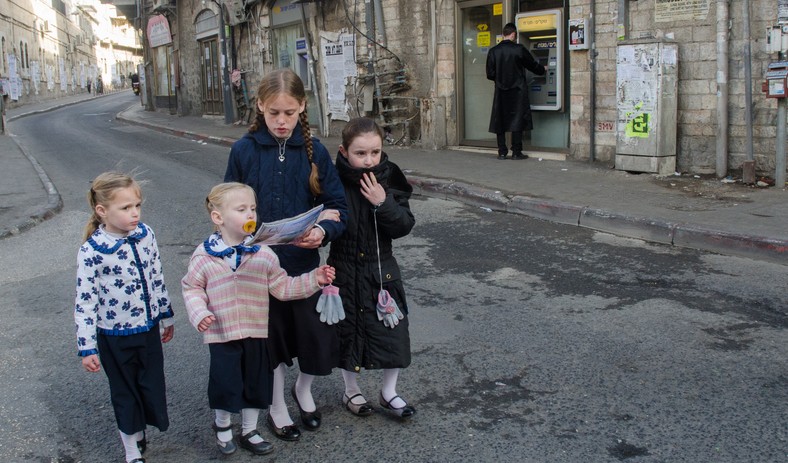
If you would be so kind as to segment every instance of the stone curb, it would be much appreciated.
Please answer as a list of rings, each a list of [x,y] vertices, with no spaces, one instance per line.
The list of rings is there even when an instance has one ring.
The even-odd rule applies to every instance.
[[[555,201],[519,196],[508,197],[500,192],[450,180],[438,179],[409,174],[409,180],[417,193],[444,199],[454,199],[470,205],[489,208],[493,210],[518,214],[549,221],[588,228],[612,234],[675,246],[697,249],[727,255],[731,255],[767,261],[784,265],[788,264],[788,241],[757,236],[725,233],[690,224],[679,224],[656,218],[647,218],[627,215]]]
[[[22,220],[12,223],[9,228],[0,229],[0,239],[19,234],[48,219],[52,217],[62,210],[63,205],[62,198],[54,185],[46,173],[35,158],[27,153],[12,136],[12,139],[18,148],[24,155],[32,165],[39,177],[47,192],[47,203],[39,208],[30,216]]]
[[[144,127],[163,133],[171,134],[172,135],[197,141],[203,141],[223,146],[231,146],[237,140],[224,137],[220,137],[202,134],[197,132],[175,129],[154,124],[132,118],[125,117],[124,112],[125,114],[126,109],[116,115],[116,119],[135,125]]]

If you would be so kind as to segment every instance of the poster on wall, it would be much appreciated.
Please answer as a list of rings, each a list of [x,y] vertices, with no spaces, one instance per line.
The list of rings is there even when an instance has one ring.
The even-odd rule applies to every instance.
[[[327,83],[327,94],[328,110],[333,120],[349,120],[345,96],[346,74],[346,61],[343,44],[342,40],[334,41],[329,40],[324,37],[321,44],[321,50]]]
[[[64,60],[62,57],[58,58],[58,62],[60,81],[60,88],[64,93],[67,89],[67,79]]]
[[[7,55],[8,63],[9,81],[9,85],[8,92],[9,98],[15,101],[19,99],[20,88],[19,85],[19,81],[17,73],[17,65],[16,56],[12,54]]]

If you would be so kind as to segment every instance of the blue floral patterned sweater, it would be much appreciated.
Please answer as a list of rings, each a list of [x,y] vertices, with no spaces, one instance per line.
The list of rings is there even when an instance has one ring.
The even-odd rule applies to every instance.
[[[164,282],[159,251],[153,231],[143,223],[139,223],[138,227],[126,237],[117,238],[104,231],[103,227],[96,230],[80,248],[78,255],[78,264],[75,309],[75,319],[79,357],[97,354],[97,333],[113,336],[125,336],[148,331],[158,326],[159,321],[173,317],[170,299]],[[173,320],[164,320],[162,326],[170,326]]]

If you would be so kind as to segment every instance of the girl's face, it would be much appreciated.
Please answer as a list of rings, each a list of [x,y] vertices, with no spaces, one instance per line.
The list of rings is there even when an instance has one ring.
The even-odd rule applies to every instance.
[[[290,137],[299,120],[299,116],[305,109],[305,102],[301,102],[287,94],[281,93],[264,102],[258,101],[258,107],[264,115],[266,125],[271,134],[277,138],[281,139],[285,139]]]
[[[347,149],[342,145],[340,145],[340,153],[347,158],[350,165],[355,168],[364,168],[369,169],[379,164],[381,160],[382,148],[382,139],[376,132],[367,132],[356,136],[351,142]]]
[[[248,221],[256,219],[256,204],[254,194],[246,189],[236,189],[228,192],[222,206],[211,212],[212,221],[216,224],[219,229],[226,244],[231,245],[236,245],[242,242],[248,234],[244,229],[244,226]]]
[[[138,189],[133,187],[122,188],[117,190],[108,204],[102,204],[96,205],[95,210],[104,225],[107,232],[119,235],[124,235],[136,229],[140,220],[142,200]]]

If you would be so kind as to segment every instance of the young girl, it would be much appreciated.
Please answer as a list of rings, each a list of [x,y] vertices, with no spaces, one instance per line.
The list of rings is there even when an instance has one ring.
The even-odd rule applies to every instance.
[[[269,222],[301,214],[319,204],[339,212],[340,221],[327,218],[318,222],[308,235],[293,245],[273,247],[283,268],[291,275],[297,275],[315,268],[321,260],[317,248],[325,245],[343,233],[346,205],[342,187],[327,149],[311,136],[306,109],[306,95],[301,79],[291,69],[281,69],[265,75],[257,90],[257,117],[247,133],[232,146],[224,180],[245,183],[256,191],[259,207],[257,213],[259,222]],[[338,338],[335,326],[322,323],[316,310],[319,293],[308,298],[287,302],[271,298],[268,343],[271,365],[275,367],[272,403],[266,423],[278,438],[292,442],[300,437],[300,430],[293,423],[284,401],[285,365],[293,366],[293,358],[298,358],[299,374],[291,392],[299,408],[302,423],[309,430],[317,429],[322,421],[312,396],[311,385],[315,375],[328,376],[338,362]]]
[[[408,235],[415,223],[408,202],[412,189],[402,171],[382,151],[383,132],[372,119],[359,118],[349,121],[342,133],[342,141],[336,163],[348,203],[349,215],[345,234],[331,244],[328,262],[337,269],[337,281],[346,316],[345,320],[339,322],[340,342],[340,365],[345,384],[344,405],[353,414],[364,417],[374,411],[363,395],[356,380],[362,367],[368,369],[383,369],[383,383],[379,398],[380,405],[398,417],[408,418],[417,411],[396,393],[396,384],[400,369],[409,366],[411,360],[409,334],[408,308],[397,262],[392,253],[392,240]],[[379,316],[376,307],[381,290],[387,290],[402,313],[402,318]]]
[[[79,249],[75,311],[78,352],[85,370],[97,373],[102,365],[109,381],[112,402],[127,462],[145,462],[141,455],[146,449],[145,425],[155,426],[161,431],[166,431],[169,425],[166,403],[162,345],[172,339],[174,331],[172,324],[173,313],[163,277],[159,252],[153,231],[140,221],[142,196],[139,184],[130,176],[115,172],[99,174],[93,181],[87,197],[92,213],[85,230],[84,243]]]
[[[268,312],[268,292],[282,301],[308,297],[333,280],[334,269],[326,265],[297,277],[289,277],[279,264],[278,258],[267,246],[249,245],[255,225],[256,205],[254,189],[242,183],[224,183],[214,187],[206,199],[206,206],[217,231],[195,250],[191,258],[186,276],[182,280],[183,295],[190,321],[204,336],[204,342],[209,344],[210,370],[208,393],[210,407],[215,410],[215,429],[218,447],[223,454],[230,454],[237,450],[232,440],[231,413],[242,413],[241,447],[259,455],[270,453],[273,445],[263,440],[256,428],[260,409],[270,406],[272,391],[272,376],[266,339],[269,335]]]

